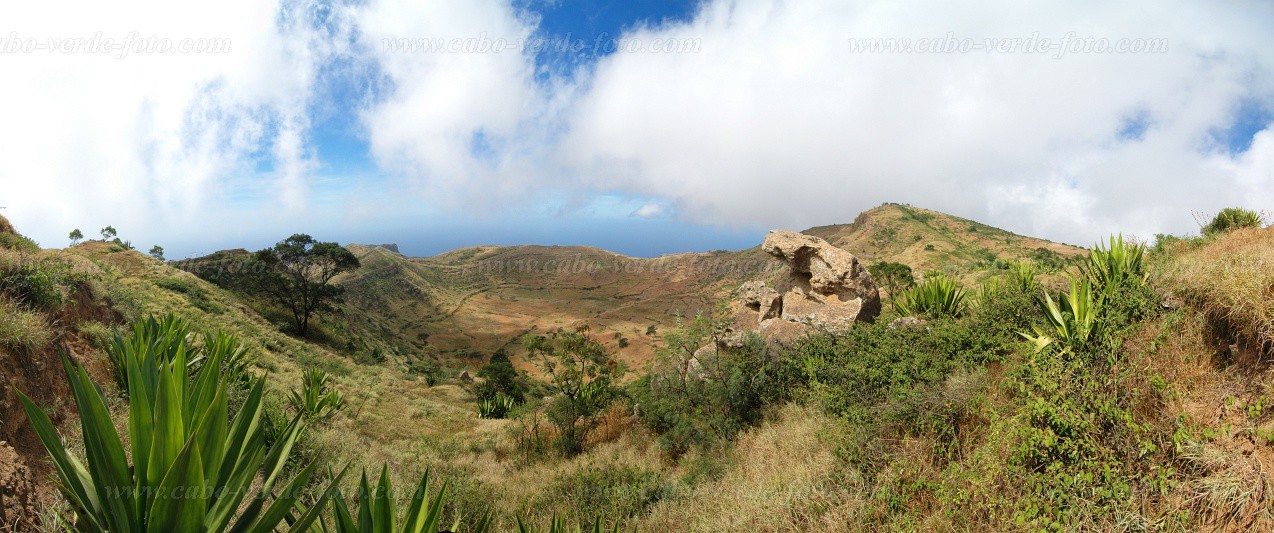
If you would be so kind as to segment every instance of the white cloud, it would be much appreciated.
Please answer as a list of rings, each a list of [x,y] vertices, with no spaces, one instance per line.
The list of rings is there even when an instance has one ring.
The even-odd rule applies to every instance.
[[[394,217],[417,201],[428,209],[482,213],[552,199],[585,206],[596,195],[620,195],[644,204],[632,216],[675,216],[718,225],[791,228],[850,221],[857,212],[885,201],[900,201],[961,214],[1018,231],[1082,244],[1110,231],[1148,233],[1191,230],[1191,213],[1240,204],[1261,208],[1274,203],[1274,129],[1260,133],[1246,152],[1233,154],[1209,144],[1213,132],[1229,127],[1244,101],[1274,108],[1274,5],[1263,2],[1104,2],[757,0],[706,0],[690,21],[636,29],[625,36],[640,43],[693,43],[698,53],[615,53],[562,79],[536,70],[535,57],[516,48],[482,53],[386,50],[387,39],[515,43],[536,34],[536,21],[508,0],[370,0],[347,5],[239,0],[205,5],[141,0],[77,5],[14,1],[0,6],[0,20],[24,37],[114,36],[230,37],[234,46],[229,54],[133,54],[124,59],[86,54],[0,54],[6,81],[0,84],[0,202],[25,231],[59,237],[73,225],[114,225],[139,240],[196,231],[202,239],[248,230],[284,235],[301,222],[363,220],[389,210],[382,201],[323,201],[335,191],[361,190],[356,176],[326,191],[313,177],[322,162],[311,131],[314,109],[356,104],[372,159],[389,178],[372,181],[367,196],[393,202]],[[1047,38],[1058,41],[1070,32],[1082,37],[1167,39],[1164,54],[992,53],[888,54],[852,53],[850,38]],[[368,93],[345,101],[318,101],[321,70],[339,64],[370,75]],[[1148,124],[1136,139],[1119,137],[1130,121]],[[349,213],[312,213],[338,206]]]
[[[1254,142],[1252,151],[1237,158],[1202,151],[1210,130],[1228,127],[1242,98],[1274,103],[1271,81],[1274,11],[1266,4],[1072,2],[1063,4],[1010,2],[846,2],[839,0],[719,0],[707,3],[692,22],[634,32],[634,39],[699,39],[703,47],[699,54],[617,54],[603,59],[567,118],[571,131],[561,144],[561,155],[596,187],[670,198],[696,220],[795,227],[850,221],[855,213],[885,201],[901,201],[962,214],[1019,230],[1082,243],[1108,231],[1146,232],[1190,229],[1190,211],[1270,199],[1249,193],[1274,190],[1268,166],[1270,145]],[[1036,32],[1057,41],[1071,31],[1083,36],[1169,39],[1168,54],[1070,54],[1060,58],[1019,53],[851,54],[849,38],[1025,38]],[[1152,124],[1138,142],[1116,137],[1124,120],[1142,114]]]
[[[632,212],[630,216],[649,219],[665,217],[668,213],[668,209],[663,204],[649,203],[641,206]]]
[[[311,19],[315,7],[301,2],[274,3],[257,0],[235,0],[212,3],[141,1],[101,3],[9,2],[0,6],[1,38],[48,47],[52,39],[82,39],[83,45],[55,52],[46,49],[0,54],[6,81],[0,84],[0,114],[6,121],[1,129],[0,194],[10,217],[29,223],[21,226],[56,246],[71,226],[115,225],[129,237],[145,242],[197,228],[208,229],[227,220],[218,209],[226,195],[247,187],[274,190],[267,203],[303,208],[308,168],[313,164],[309,146],[307,109],[315,70],[333,48]],[[135,48],[153,37],[174,47],[186,44],[219,47],[224,53],[158,53],[155,49]],[[135,37],[124,50],[99,53],[104,38],[122,46],[131,35]],[[259,172],[254,167],[257,154],[265,155],[275,169]],[[267,212],[280,212],[273,204]]]
[[[466,207],[489,208],[521,199],[528,189],[539,185],[537,169],[528,167],[526,158],[536,133],[534,119],[542,118],[548,98],[536,82],[534,59],[512,44],[527,40],[536,28],[507,2],[499,0],[476,0],[421,2],[416,0],[374,0],[358,11],[361,44],[389,81],[390,90],[363,113],[374,158],[383,167],[410,180],[425,196]],[[436,42],[461,48],[456,53],[430,48]]]

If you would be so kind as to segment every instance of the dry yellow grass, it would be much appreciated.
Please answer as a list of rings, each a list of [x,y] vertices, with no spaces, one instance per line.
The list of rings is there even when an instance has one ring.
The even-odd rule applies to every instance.
[[[1274,354],[1274,228],[1254,229],[1240,229],[1197,248],[1175,255],[1163,266],[1161,275],[1173,290],[1206,312],[1233,335],[1241,358]]]
[[[844,531],[850,528],[856,514],[862,507],[861,491],[856,480],[843,478],[844,469],[839,465],[832,446],[825,438],[825,432],[841,423],[815,409],[791,405],[785,407],[777,419],[743,435],[732,453],[729,467],[719,479],[695,486],[687,496],[658,503],[640,525],[643,531]]]

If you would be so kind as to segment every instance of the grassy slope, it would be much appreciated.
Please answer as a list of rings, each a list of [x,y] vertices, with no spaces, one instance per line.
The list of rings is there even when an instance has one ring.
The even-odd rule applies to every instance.
[[[782,266],[755,247],[743,251],[672,255],[653,259],[631,258],[594,248],[529,246],[465,248],[426,258],[409,258],[378,247],[349,245],[363,263],[363,268],[338,280],[348,289],[349,305],[341,318],[366,336],[378,336],[410,349],[455,354],[469,349],[484,356],[501,347],[517,348],[516,339],[524,333],[586,324],[625,360],[639,367],[652,357],[660,337],[645,334],[651,324],[659,331],[675,325],[674,312],[689,316],[708,309],[743,281],[762,277]],[[988,259],[1024,260],[1041,247],[1066,257],[1083,255],[1085,250],[1040,239],[1025,237],[951,215],[888,203],[859,215],[853,224],[817,227],[806,231],[854,253],[867,263],[883,260],[907,263],[917,274],[933,269],[954,268],[969,282],[980,275]],[[620,348],[619,337],[627,339],[629,346]]]
[[[604,501],[621,508],[658,493],[661,499],[636,525],[645,530],[712,531],[749,525],[772,530],[843,530],[846,524],[887,518],[900,527],[946,530],[970,527],[956,518],[969,511],[935,498],[931,489],[911,493],[901,507],[884,507],[836,457],[838,421],[809,408],[789,405],[773,420],[745,434],[737,444],[710,457],[669,464],[662,459],[648,436],[617,410],[589,453],[571,460],[543,460],[527,464],[517,459],[516,422],[476,420],[468,393],[452,382],[429,388],[394,365],[358,365],[324,347],[287,337],[228,292],[138,253],[94,241],[63,251],[43,251],[41,255],[74,263],[91,278],[90,301],[117,314],[91,314],[54,324],[63,338],[71,337],[78,357],[100,361],[100,350],[92,345],[93,324],[111,326],[146,313],[173,311],[194,321],[198,328],[234,328],[252,348],[257,367],[270,371],[276,390],[296,384],[301,367],[327,368],[350,399],[349,409],[309,442],[312,451],[338,462],[373,465],[387,460],[399,486],[428,466],[450,478],[458,501],[470,509],[489,501],[507,519],[514,511],[544,519],[550,509],[568,509]],[[1137,413],[1139,422],[1152,425],[1181,423],[1190,432],[1166,464],[1179,470],[1177,481],[1165,495],[1138,494],[1145,516],[1168,516],[1188,510],[1190,526],[1235,530],[1271,527],[1271,473],[1274,463],[1274,381],[1258,350],[1274,303],[1274,229],[1242,231],[1204,244],[1183,247],[1156,263],[1153,279],[1186,305],[1144,324],[1125,347],[1123,363],[1139,387],[1166,387],[1168,402]],[[1003,478],[1004,431],[1015,420],[1011,380],[992,372],[987,394],[969,409],[975,421],[968,430],[966,455],[938,471],[921,437],[900,444],[907,453],[888,473],[896,479],[940,483],[984,499],[964,503],[991,510],[1013,503],[993,499],[1013,488],[1014,480]],[[374,282],[378,290],[411,293],[403,278],[456,307],[472,286],[445,282],[451,292],[436,289],[447,268],[504,253],[538,254],[542,249],[486,249],[406,262],[374,250],[357,250],[374,269],[403,267],[412,275],[391,272]],[[584,275],[563,284],[530,274],[530,279],[506,278],[547,293],[590,292],[571,284],[598,283]],[[689,482],[706,463],[714,473],[707,482]],[[1008,525],[1003,518],[980,516],[978,524]],[[623,492],[589,492],[595,489],[615,490],[615,477],[625,479]],[[390,329],[412,324],[410,319],[382,324]],[[852,241],[853,230],[834,230]],[[491,279],[473,276],[475,286]],[[108,373],[98,373],[109,390]],[[73,437],[74,423],[63,427]]]
[[[853,252],[864,262],[889,261],[907,264],[918,274],[926,271],[956,268],[963,274],[976,269],[982,264],[994,259],[1015,260],[1028,258],[1040,247],[1067,257],[1083,255],[1087,252],[1080,248],[1036,238],[1023,236],[970,220],[934,211],[898,204],[886,204],[860,214],[852,224],[815,227],[805,231]]]
[[[1146,473],[1114,514],[1076,508],[1070,530],[1261,531],[1274,530],[1274,375],[1272,345],[1262,343],[1274,305],[1274,228],[1243,230],[1218,238],[1178,246],[1153,260],[1150,278],[1174,308],[1136,326],[1106,376],[1118,376],[1120,400],[1132,412],[1127,427],[1139,427],[1157,448],[1147,448],[1128,467]],[[1021,442],[1023,419],[1017,381],[997,364],[991,368],[983,391],[962,407],[961,440],[954,460],[934,456],[932,438],[924,434],[905,436],[875,486],[868,485],[849,468],[833,459],[839,444],[837,422],[820,413],[790,406],[775,419],[745,435],[729,453],[728,465],[718,481],[696,487],[690,494],[658,503],[641,523],[652,530],[714,531],[745,526],[784,531],[838,531],[861,528],[928,531],[1031,530],[1012,519],[1029,493],[1005,465]],[[1140,443],[1116,436],[1110,445],[1136,448]],[[1086,485],[1076,481],[1075,492]]]

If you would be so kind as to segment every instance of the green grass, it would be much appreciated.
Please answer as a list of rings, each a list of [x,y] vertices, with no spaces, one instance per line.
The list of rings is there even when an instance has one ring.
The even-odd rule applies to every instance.
[[[30,310],[8,298],[0,296],[0,345],[13,349],[33,349],[47,344],[52,340],[54,333],[47,320],[42,313]]]

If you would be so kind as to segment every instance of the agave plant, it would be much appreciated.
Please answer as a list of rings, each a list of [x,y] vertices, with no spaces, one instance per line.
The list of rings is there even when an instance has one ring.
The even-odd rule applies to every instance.
[[[478,401],[478,414],[479,418],[490,419],[498,419],[505,418],[514,406],[514,399],[503,394],[498,394],[493,397],[487,398],[483,398]]]
[[[1081,272],[1096,292],[1107,295],[1125,283],[1144,284],[1148,277],[1144,271],[1143,264],[1146,248],[1143,244],[1125,242],[1122,236],[1110,236],[1108,247],[1098,243],[1090,254],[1087,261],[1079,267]]]
[[[292,390],[290,395],[289,400],[296,412],[309,421],[320,422],[328,420],[344,407],[345,398],[340,392],[330,389],[330,379],[327,373],[318,369],[310,369],[303,372],[302,386],[300,390]]]
[[[221,370],[231,381],[242,381],[248,377],[247,370],[248,363],[247,356],[247,348],[241,345],[237,336],[219,329],[216,333],[209,332],[204,334],[200,349],[202,354],[215,353],[222,353]]]
[[[944,275],[936,275],[928,277],[914,288],[901,292],[895,299],[895,308],[901,316],[920,316],[932,318],[937,318],[949,316],[958,316],[964,309],[965,292],[954,279]]]
[[[551,520],[549,528],[544,533],[583,533],[583,530],[578,524],[571,530],[564,519],[555,514]],[[535,528],[526,524],[518,516],[517,523],[519,533],[538,533]],[[602,533],[605,531],[599,517],[588,531],[595,533]],[[618,522],[611,531],[614,533],[620,532]]]
[[[1041,304],[1047,323],[1047,328],[1034,327],[1035,335],[1021,334],[1035,343],[1037,353],[1056,343],[1063,345],[1063,351],[1069,353],[1102,336],[1098,317],[1099,305],[1089,281],[1084,278],[1072,278],[1070,290],[1056,302],[1045,291]]]
[[[1039,270],[1033,262],[1019,261],[1011,264],[1009,270],[1009,276],[1014,286],[1021,290],[1028,290],[1036,285]]]
[[[336,489],[333,501],[333,519],[321,518],[314,529],[326,533],[435,533],[438,529],[441,513],[446,496],[447,484],[442,486],[431,502],[428,498],[430,477],[427,471],[417,486],[401,523],[397,521],[393,490],[387,471],[383,466],[377,486],[371,488],[364,470],[359,487],[357,514],[351,512],[349,506],[340,491]],[[485,533],[491,529],[490,515],[484,515],[471,530],[475,533]],[[460,522],[458,518],[448,531],[458,531]]]
[[[1265,221],[1263,214],[1252,210],[1241,208],[1226,208],[1221,211],[1206,225],[1200,229],[1204,236],[1213,236],[1237,229],[1249,227],[1260,227],[1264,225]]]
[[[294,418],[283,437],[267,449],[262,429],[262,401],[265,378],[254,379],[242,405],[230,416],[226,375],[220,371],[226,352],[216,348],[209,350],[202,370],[193,372],[185,345],[175,341],[177,328],[153,328],[154,321],[134,327],[136,342],[113,343],[110,350],[131,349],[136,353],[114,353],[112,358],[123,362],[128,394],[128,447],[123,443],[113,423],[104,398],[82,366],[64,358],[64,367],[79,413],[86,458],[78,458],[68,452],[44,410],[19,391],[23,407],[41,443],[51,455],[60,489],[74,510],[77,531],[273,531],[291,511],[316,468],[313,462],[279,490],[282,469],[302,428],[302,419]],[[313,505],[291,524],[293,530],[303,530],[315,521],[332,493],[325,489]]]
[[[129,387],[127,369],[130,361],[140,361],[146,357],[154,357],[157,363],[162,364],[180,357],[186,360],[191,367],[198,365],[201,359],[196,349],[189,341],[190,326],[187,322],[171,314],[158,319],[152,316],[133,322],[130,332],[114,334],[107,352],[114,369],[115,378],[121,390],[128,391]]]

